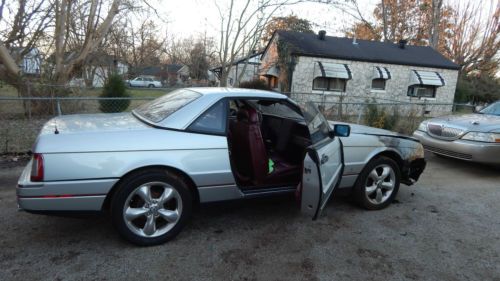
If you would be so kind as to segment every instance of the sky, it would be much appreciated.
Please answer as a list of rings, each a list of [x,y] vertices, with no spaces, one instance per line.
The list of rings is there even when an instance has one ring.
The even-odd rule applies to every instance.
[[[180,1],[172,0],[163,0],[158,7],[158,12],[168,21],[167,26],[169,33],[177,35],[178,38],[195,33],[203,34],[206,31],[208,35],[216,36],[219,30],[220,18],[215,4],[215,0],[184,0]],[[301,3],[289,6],[281,9],[274,14],[277,16],[284,16],[294,14],[301,18],[305,18],[314,24],[313,29],[317,31],[322,29],[326,30],[328,35],[342,35],[345,28],[352,25],[353,19],[347,15],[327,4],[311,3]],[[378,0],[360,0],[367,15],[371,14]],[[223,6],[230,1],[225,0],[217,0],[218,5]]]
[[[158,5],[154,5],[163,19],[167,21],[166,27],[169,33],[179,37],[187,37],[191,35],[204,34],[205,32],[209,36],[217,37],[217,33],[220,29],[220,18],[215,3],[216,2],[222,7],[228,4],[230,0],[156,0]],[[274,14],[277,16],[286,16],[292,14],[308,20],[313,23],[313,31],[326,30],[328,35],[343,36],[346,29],[351,26],[355,19],[329,4],[324,4],[307,2],[288,6],[281,9]],[[366,19],[371,19],[375,6],[381,0],[358,0],[361,11]],[[451,4],[464,3],[468,1],[480,1],[485,13],[487,13],[492,0],[444,0],[445,4]],[[245,1],[239,0],[235,0],[235,3],[240,4]]]

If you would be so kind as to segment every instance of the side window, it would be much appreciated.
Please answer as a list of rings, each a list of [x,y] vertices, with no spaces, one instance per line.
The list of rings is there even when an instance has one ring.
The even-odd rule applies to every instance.
[[[201,133],[218,134],[225,134],[227,111],[227,100],[223,100],[218,102],[207,110],[192,123],[188,128],[189,131],[197,132]]]
[[[372,80],[372,89],[379,90],[385,90],[386,85],[386,81],[385,79],[377,78]]]
[[[434,86],[430,86],[426,85],[416,86],[417,85],[408,87],[408,91],[407,95],[411,97],[416,97],[420,98],[424,97],[431,98],[435,98],[436,94],[436,87]]]
[[[318,109],[316,105],[311,102],[307,102],[303,108],[304,118],[306,121],[310,134],[312,143],[315,144],[329,137],[330,126],[328,122],[323,115]]]

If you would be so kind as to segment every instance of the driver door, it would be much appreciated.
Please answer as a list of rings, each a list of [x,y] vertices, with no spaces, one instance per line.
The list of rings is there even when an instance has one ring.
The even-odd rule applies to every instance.
[[[310,133],[312,144],[308,149],[304,160],[304,164],[301,193],[301,211],[315,219],[320,215],[333,191],[340,181],[344,165],[343,160],[343,150],[341,141],[339,137],[335,137],[329,124],[323,115],[314,104],[308,102],[302,111]]]

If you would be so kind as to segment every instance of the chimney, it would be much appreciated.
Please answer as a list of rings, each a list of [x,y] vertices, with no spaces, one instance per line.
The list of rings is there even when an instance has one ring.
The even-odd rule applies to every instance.
[[[405,45],[407,44],[407,40],[400,40],[399,43],[399,48],[404,49],[405,49]]]
[[[358,44],[356,36],[354,36],[352,44],[355,45],[357,45]]]
[[[320,30],[318,33],[318,38],[319,40],[323,40],[324,42],[326,35],[326,31],[324,30]]]

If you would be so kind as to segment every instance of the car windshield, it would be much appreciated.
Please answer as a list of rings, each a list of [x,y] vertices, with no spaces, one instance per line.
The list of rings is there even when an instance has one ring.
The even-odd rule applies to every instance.
[[[496,102],[496,103],[491,104],[483,109],[478,112],[482,114],[495,115],[500,116],[500,102]]]
[[[201,94],[190,90],[183,89],[174,91],[158,98],[142,105],[136,108],[133,112],[141,117],[153,122],[157,123],[163,120],[173,113],[189,103],[195,100],[201,96]]]

